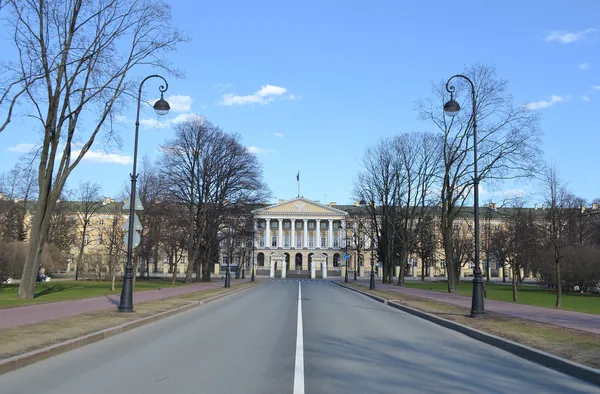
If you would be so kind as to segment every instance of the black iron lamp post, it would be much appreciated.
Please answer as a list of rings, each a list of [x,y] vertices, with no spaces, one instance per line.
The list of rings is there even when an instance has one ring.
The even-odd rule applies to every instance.
[[[136,187],[137,177],[136,168],[138,144],[140,110],[142,89],[143,85],[148,79],[155,78],[159,78],[163,80],[164,84],[159,86],[161,98],[154,103],[153,107],[158,116],[162,116],[167,115],[170,109],[170,105],[163,97],[164,92],[168,89],[168,83],[161,75],[150,75],[142,80],[138,91],[137,104],[137,113],[135,127],[134,151],[133,162],[133,170],[131,176],[131,192],[129,204],[129,213],[127,255],[123,285],[118,310],[120,312],[133,312],[133,277],[134,279],[132,260],[134,231],[135,201],[136,203]]]
[[[475,228],[474,235],[475,248],[474,255],[474,262],[475,266],[474,271],[471,317],[477,317],[485,313],[484,306],[484,298],[482,272],[480,265],[479,251],[480,247],[479,242],[479,179],[478,175],[477,134],[476,109],[476,96],[474,83],[468,77],[458,74],[451,77],[446,84],[446,89],[451,95],[450,100],[445,104],[443,108],[446,115],[453,117],[457,115],[461,108],[458,102],[454,100],[454,95],[455,87],[449,84],[453,78],[461,78],[467,81],[471,86],[472,106],[473,141],[474,163],[474,224]]]
[[[345,228],[340,224],[338,228],[340,230],[344,230],[345,248],[345,254],[344,258],[346,266],[344,281],[346,283],[348,283],[348,270],[349,266],[348,263],[348,259],[346,259],[346,257],[348,254],[348,239],[346,231],[345,233]]]
[[[370,282],[369,289],[371,290],[375,290],[375,277],[374,268],[373,249],[373,237],[371,237],[371,260],[370,258],[371,265]]]
[[[255,235],[255,231],[253,228],[252,237],[252,269],[251,278],[251,282],[254,282],[255,280],[255,270],[254,253],[254,249]]]

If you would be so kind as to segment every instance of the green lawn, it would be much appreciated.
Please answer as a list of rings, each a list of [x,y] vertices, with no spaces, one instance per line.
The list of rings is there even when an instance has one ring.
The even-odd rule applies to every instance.
[[[546,307],[554,307],[556,299],[555,290],[529,285],[523,285],[518,288],[518,303]],[[600,296],[587,293],[563,293],[562,298],[562,309],[565,309],[594,314],[600,314]],[[503,301],[512,302],[512,286],[508,284],[485,283],[488,299]],[[423,289],[443,292],[447,292],[447,284],[444,280],[437,282],[409,282],[405,283],[405,287]],[[467,280],[458,285],[458,293],[469,297],[472,293],[472,280]]]
[[[116,294],[120,294],[122,282],[119,281],[115,283],[115,292],[111,291],[111,281],[81,281],[65,281],[45,282],[37,284],[33,300],[22,300],[17,297],[18,288],[17,284],[10,285],[6,284],[0,290],[0,309],[18,306],[40,303],[89,298],[106,295]],[[137,279],[135,283],[135,291],[141,291],[169,287],[171,286],[170,281],[155,279],[149,281]],[[176,283],[175,286],[180,286],[182,283]]]

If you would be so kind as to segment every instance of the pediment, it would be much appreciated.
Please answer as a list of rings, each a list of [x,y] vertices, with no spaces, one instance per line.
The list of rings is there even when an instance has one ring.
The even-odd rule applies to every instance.
[[[346,212],[327,205],[321,204],[301,197],[286,201],[253,211],[254,215],[266,215],[275,214],[289,216],[309,216],[316,215],[339,216],[347,216]]]

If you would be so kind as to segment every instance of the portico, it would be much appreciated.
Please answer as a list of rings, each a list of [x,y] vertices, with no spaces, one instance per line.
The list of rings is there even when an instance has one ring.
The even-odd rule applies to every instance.
[[[274,276],[279,277],[284,276],[282,269],[289,275],[306,276],[310,275],[311,262],[314,255],[324,260],[322,266],[326,267],[325,276],[328,270],[333,271],[339,270],[345,244],[344,228],[348,212],[300,197],[285,201],[253,211],[255,232],[254,243],[254,255],[258,270],[272,270]],[[318,266],[317,271],[322,269]]]

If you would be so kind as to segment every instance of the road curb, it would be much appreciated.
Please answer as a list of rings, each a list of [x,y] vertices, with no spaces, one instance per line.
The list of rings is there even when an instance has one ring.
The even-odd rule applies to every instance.
[[[254,287],[261,284],[259,281],[254,284],[249,284],[239,288],[198,301],[192,301],[188,304],[113,327],[98,331],[76,338],[59,343],[50,346],[0,360],[0,375],[7,373],[49,358],[111,337],[145,325],[177,314],[209,303],[234,293]]]
[[[373,295],[361,290],[336,282],[332,281],[335,285],[354,291],[390,306],[460,333],[479,341],[501,349],[522,358],[576,378],[580,379],[598,386],[600,386],[600,370],[567,360],[543,351],[520,344],[464,325],[417,309],[393,302],[378,296]]]

